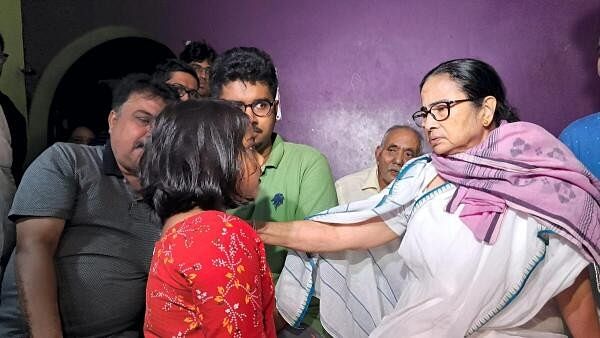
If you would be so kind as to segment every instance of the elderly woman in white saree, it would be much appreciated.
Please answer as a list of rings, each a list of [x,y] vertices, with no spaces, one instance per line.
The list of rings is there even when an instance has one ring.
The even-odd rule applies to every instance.
[[[394,182],[378,195],[366,200],[336,207],[304,221],[267,224],[258,231],[265,243],[293,248],[277,286],[277,307],[283,317],[292,325],[302,317],[307,300],[314,294],[320,298],[322,324],[335,337],[563,337],[561,325],[538,324],[546,318],[560,313],[573,337],[600,337],[600,328],[586,268],[590,261],[600,261],[600,182],[579,163],[568,149],[545,130],[533,124],[520,122],[507,103],[502,82],[492,67],[478,60],[460,59],[442,63],[427,74],[421,84],[422,108],[412,117],[422,127],[433,152],[407,163]],[[382,245],[400,239],[397,252],[381,252]],[[359,256],[357,265],[351,261],[353,256]],[[364,264],[365,257],[371,257],[371,264]],[[352,250],[341,256],[337,251]]]

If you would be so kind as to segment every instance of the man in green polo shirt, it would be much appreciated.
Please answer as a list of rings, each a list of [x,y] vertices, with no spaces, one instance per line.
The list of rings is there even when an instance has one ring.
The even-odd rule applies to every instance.
[[[236,215],[244,219],[253,221],[285,221],[298,220],[337,205],[336,193],[330,168],[326,158],[314,148],[305,145],[285,142],[280,135],[273,132],[276,121],[280,119],[279,103],[277,99],[278,81],[274,65],[269,55],[260,49],[248,47],[241,47],[228,50],[218,57],[212,67],[210,82],[212,95],[232,102],[240,107],[250,118],[254,130],[255,146],[262,164],[259,193],[254,203],[231,211]],[[275,282],[283,268],[287,252],[286,248],[266,246],[267,257]],[[313,306],[303,321],[319,332],[323,332],[318,319],[318,310]]]

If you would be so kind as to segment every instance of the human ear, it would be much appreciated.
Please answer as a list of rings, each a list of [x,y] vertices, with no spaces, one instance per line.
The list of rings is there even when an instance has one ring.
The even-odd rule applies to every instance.
[[[492,124],[494,117],[497,104],[497,99],[493,96],[488,96],[483,99],[483,101],[481,107],[481,114],[482,122],[483,126],[487,128],[488,127]]]
[[[279,109],[279,101],[277,100],[275,100],[272,108],[275,113],[275,120],[277,121],[281,120],[282,116],[281,115],[281,111]]]
[[[116,111],[112,110],[111,111],[108,116],[108,120],[109,132],[110,133],[112,129],[114,124],[118,118],[118,114]]]
[[[379,156],[380,158],[383,149],[382,149],[381,145],[378,145],[375,150],[375,158],[378,163],[379,160]]]

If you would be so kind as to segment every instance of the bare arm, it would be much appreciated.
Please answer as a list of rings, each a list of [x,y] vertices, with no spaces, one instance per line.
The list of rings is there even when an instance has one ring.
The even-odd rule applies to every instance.
[[[57,288],[54,264],[54,255],[65,224],[63,219],[44,217],[28,218],[18,220],[17,225],[16,267],[19,289],[20,300],[29,325],[30,332],[32,337],[62,337],[61,323],[57,299]]]
[[[588,275],[588,270],[584,269],[570,287],[566,289],[556,296],[556,299],[562,316],[574,338],[584,337],[589,338],[600,337],[600,327],[596,306],[592,292],[591,285]]]
[[[282,246],[306,252],[332,252],[355,249],[366,249],[375,247],[386,243],[398,237],[380,218],[374,218],[364,222],[353,224],[338,224],[334,225],[312,221],[268,222],[258,230],[258,232],[263,241],[268,244]]]

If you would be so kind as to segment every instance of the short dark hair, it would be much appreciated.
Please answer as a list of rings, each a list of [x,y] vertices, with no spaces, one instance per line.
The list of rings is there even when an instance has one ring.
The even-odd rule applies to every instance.
[[[191,99],[184,102],[169,105],[157,118],[150,140],[146,143],[140,166],[140,178],[143,189],[143,196],[163,221],[173,215],[198,207],[204,210],[223,210],[236,207],[243,203],[237,193],[238,181],[244,170],[242,159],[246,152],[243,142],[244,137],[250,123],[248,118],[242,111],[225,101],[214,99]]]
[[[162,99],[167,103],[179,100],[176,93],[163,83],[155,81],[152,77],[146,74],[138,73],[134,73],[126,76],[117,84],[113,90],[112,97],[112,109],[117,112],[120,108],[129,98],[132,93],[143,93],[151,97],[157,97]]]
[[[229,83],[237,80],[254,84],[259,83],[263,83],[268,86],[271,95],[275,98],[278,86],[278,81],[275,67],[270,56],[265,52],[257,48],[251,47],[236,47],[226,51],[217,58],[211,69],[210,80],[211,92],[213,96],[218,97],[222,91],[222,87]]]
[[[207,61],[208,63],[212,64],[217,56],[216,52],[204,39],[199,41],[187,41],[184,50],[179,54],[179,59],[186,63]]]
[[[390,133],[396,130],[408,130],[414,133],[418,140],[419,144],[418,150],[418,154],[416,155],[420,155],[422,151],[423,143],[423,137],[419,131],[418,131],[414,128],[408,125],[404,125],[396,124],[398,125],[393,125],[386,130],[381,140],[380,146],[383,146],[384,144],[385,139],[389,136]]]
[[[153,76],[157,82],[166,82],[170,79],[173,72],[182,72],[186,73],[190,75],[200,84],[197,74],[193,68],[189,65],[181,60],[175,59],[167,59],[164,63],[157,65]]]
[[[421,91],[427,79],[432,76],[440,74],[448,74],[452,80],[458,84],[469,99],[474,100],[475,104],[481,105],[485,96],[494,96],[497,101],[493,122],[497,127],[501,121],[515,122],[520,120],[516,111],[509,103],[507,99],[503,82],[493,67],[482,61],[475,59],[464,58],[447,61],[442,63],[431,70],[426,74],[420,84]]]

